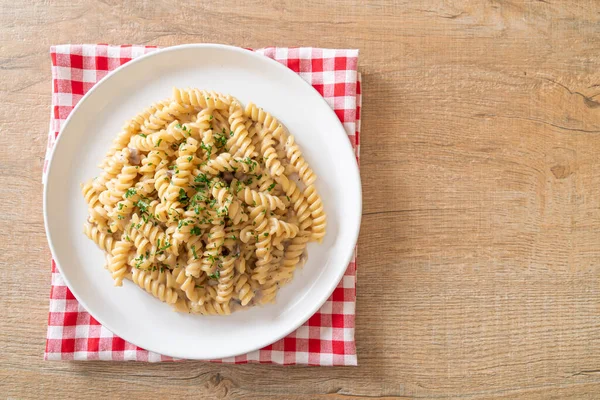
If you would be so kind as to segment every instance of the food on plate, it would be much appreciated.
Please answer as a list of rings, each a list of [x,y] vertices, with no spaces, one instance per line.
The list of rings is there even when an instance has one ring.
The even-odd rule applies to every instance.
[[[294,138],[272,115],[250,102],[245,108],[235,97],[205,90],[175,88],[171,98],[156,103],[126,123],[102,162],[100,175],[82,185],[82,192],[90,212],[84,226],[84,233],[106,252],[107,267],[118,287],[129,278],[142,289],[179,311],[209,315],[227,315],[234,309],[273,302],[280,287],[292,279],[295,269],[304,262],[307,242],[321,242],[326,233],[326,215],[315,185],[317,177],[304,158]]]

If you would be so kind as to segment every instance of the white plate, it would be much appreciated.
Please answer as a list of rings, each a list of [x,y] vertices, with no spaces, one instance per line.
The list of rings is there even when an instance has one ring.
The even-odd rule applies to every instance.
[[[343,127],[335,114],[318,93],[295,73],[269,58],[238,48],[221,45],[198,44],[173,47],[135,59],[108,75],[81,100],[66,122],[55,146],[48,173],[44,194],[44,217],[51,250],[64,279],[78,300],[101,324],[120,337],[145,349],[173,357],[193,359],[213,359],[243,354],[271,344],[296,329],[318,310],[330,295],[343,275],[352,254],[358,236],[362,205],[360,179],[354,155]],[[244,103],[252,101],[277,117],[296,138],[307,160],[318,176],[317,186],[328,216],[327,234],[322,245],[311,243],[308,248],[308,263],[296,272],[293,281],[280,291],[275,304],[234,313],[226,317],[178,314],[127,280],[122,288],[114,287],[109,273],[103,268],[104,255],[81,231],[87,216],[87,208],[80,192],[80,183],[100,173],[97,167],[123,123],[154,102],[170,96],[173,86],[203,88],[231,94]]]

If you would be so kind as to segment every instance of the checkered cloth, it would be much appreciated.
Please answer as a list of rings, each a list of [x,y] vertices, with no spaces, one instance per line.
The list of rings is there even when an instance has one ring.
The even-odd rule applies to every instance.
[[[247,354],[213,361],[228,363],[241,363],[256,362],[260,363],[322,365],[357,365],[356,349],[354,340],[355,308],[356,259],[354,255],[342,279],[331,296],[317,313],[293,333],[269,346]],[[80,305],[66,285],[52,259],[52,279],[45,360],[130,360],[155,362],[172,360],[171,358],[142,349],[114,335],[99,323]],[[333,109],[343,124],[358,161],[359,153],[360,112],[361,103],[360,76],[357,71],[358,51],[310,48],[265,48],[254,51],[276,60],[298,74],[319,92]],[[152,46],[71,45],[59,45],[51,48],[53,86],[51,119],[48,144],[42,178],[45,180],[50,153],[63,124],[74,107],[87,91],[112,70],[139,56],[158,49]]]

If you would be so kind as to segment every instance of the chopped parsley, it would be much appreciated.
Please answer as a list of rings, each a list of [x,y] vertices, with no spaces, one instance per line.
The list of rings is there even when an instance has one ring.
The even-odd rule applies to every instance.
[[[242,184],[243,186],[242,182],[238,181],[236,181],[236,185],[235,192],[237,194],[243,189]]]
[[[207,175],[203,173],[199,173],[194,179],[194,182],[200,184],[199,187],[203,189],[210,186],[211,184],[211,179],[207,177]]]
[[[212,147],[211,145],[207,145],[203,142],[201,142],[200,145],[201,149],[203,149],[207,154],[207,158],[210,158],[212,153]]]
[[[222,181],[217,181],[214,185],[213,187],[217,189],[226,187],[226,184]]]
[[[155,147],[159,147],[163,139],[161,138],[160,138],[155,145]]]
[[[197,236],[201,235],[201,231],[199,227],[195,226],[190,230],[190,234],[193,235]]]
[[[142,213],[143,213],[147,212],[149,204],[148,203],[143,201],[144,200],[139,200],[133,204],[138,207]]]
[[[125,195],[126,198],[129,198],[134,195],[138,193],[137,192],[135,188],[130,188],[126,190]]]
[[[267,191],[271,191],[275,186],[276,185],[274,181],[267,189]]]
[[[257,166],[258,165],[256,161],[252,160],[250,157],[246,157],[242,159],[241,158],[241,162],[248,165],[249,167],[249,171],[252,172]]]
[[[161,240],[159,239],[157,239],[157,249],[156,254],[159,255],[164,254],[164,251],[172,246],[166,239],[164,241],[162,247],[161,246]]]
[[[144,138],[148,137],[147,136],[146,134],[141,133],[138,135]]]
[[[209,277],[210,278],[215,279],[219,279],[220,277],[220,271],[218,270],[213,274],[208,275]]]
[[[192,245],[191,249],[193,254],[194,259],[198,259],[198,257],[196,253],[195,245]]]
[[[180,188],[179,192],[178,199],[181,203],[185,203],[189,202],[189,198],[187,195],[186,191],[182,188]]]
[[[222,148],[226,145],[227,141],[227,140],[226,136],[217,133],[217,134],[214,135],[215,141],[217,148]]]

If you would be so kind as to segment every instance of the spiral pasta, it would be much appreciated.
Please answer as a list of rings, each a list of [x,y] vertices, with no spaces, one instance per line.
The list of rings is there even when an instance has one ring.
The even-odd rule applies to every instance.
[[[127,258],[129,251],[131,247],[131,242],[124,240],[122,240],[117,242],[111,252],[111,256],[108,263],[108,268],[112,276],[115,281],[115,286],[121,286],[123,280],[128,273],[127,262]]]
[[[174,89],[172,97],[153,104],[125,124],[111,146],[100,166],[102,171],[98,177],[82,184],[82,193],[90,214],[83,227],[86,235],[107,253],[107,267],[117,287],[127,278],[156,298],[173,306],[176,311],[208,315],[226,315],[237,309],[273,302],[280,287],[292,279],[296,268],[304,262],[307,242],[322,241],[326,233],[326,213],[316,187],[317,176],[304,158],[296,141],[271,114],[250,103],[245,108],[233,97],[210,91],[189,88]]]
[[[167,284],[158,280],[156,274],[148,271],[137,269],[132,270],[132,281],[160,300],[169,304],[173,304],[177,302],[178,296],[177,291],[167,286]]]

